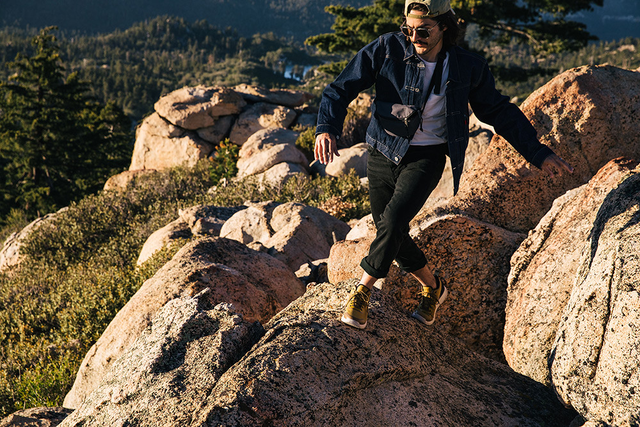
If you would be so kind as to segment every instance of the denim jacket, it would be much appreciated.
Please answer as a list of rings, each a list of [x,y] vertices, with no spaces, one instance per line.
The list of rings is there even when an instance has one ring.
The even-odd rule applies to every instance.
[[[553,151],[538,141],[535,129],[519,108],[496,90],[494,79],[485,60],[479,56],[456,46],[451,46],[446,50],[449,54],[449,71],[445,92],[447,137],[454,182],[454,194],[458,191],[469,135],[469,105],[482,122],[492,125],[497,133],[502,136],[529,162],[538,167]],[[325,88],[320,104],[316,133],[327,133],[340,137],[348,105],[357,95],[375,84],[376,100],[422,107],[426,99],[425,86],[425,65],[418,57],[413,46],[401,32],[382,35],[359,51],[333,83]],[[410,146],[410,139],[387,134],[373,113],[366,135],[366,142],[398,165]]]

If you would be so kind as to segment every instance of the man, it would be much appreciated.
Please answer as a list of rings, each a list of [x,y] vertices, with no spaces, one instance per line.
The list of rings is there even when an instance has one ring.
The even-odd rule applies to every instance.
[[[537,140],[536,131],[521,111],[495,89],[494,80],[484,59],[457,46],[460,30],[448,0],[407,0],[405,4],[405,20],[399,32],[384,34],[358,52],[335,81],[324,90],[320,106],[316,133],[315,158],[325,165],[338,156],[337,145],[349,103],[361,92],[375,84],[376,96],[372,108],[372,118],[365,137],[369,147],[368,173],[371,209],[377,232],[368,254],[361,262],[364,274],[349,300],[341,321],[359,329],[366,328],[370,294],[375,281],[386,276],[394,259],[400,269],[413,274],[422,286],[421,299],[412,316],[428,325],[434,323],[437,307],[447,298],[448,290],[442,278],[433,275],[427,266],[425,256],[409,235],[409,223],[422,207],[440,179],[444,168],[446,154],[451,158],[454,182],[454,194],[458,189],[468,138],[468,104],[480,120],[491,125],[528,161],[553,176],[573,171],[572,167]]]

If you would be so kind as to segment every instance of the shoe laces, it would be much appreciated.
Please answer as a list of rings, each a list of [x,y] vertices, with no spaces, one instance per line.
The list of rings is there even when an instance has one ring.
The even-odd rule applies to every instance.
[[[349,308],[359,311],[364,311],[368,306],[370,295],[368,295],[364,292],[358,291],[356,290],[350,299],[348,304]]]
[[[422,298],[420,302],[420,306],[424,308],[431,307],[435,306],[437,304],[438,300],[436,293],[437,289],[434,289],[430,287],[426,287],[428,288],[424,288],[418,292],[418,296]]]

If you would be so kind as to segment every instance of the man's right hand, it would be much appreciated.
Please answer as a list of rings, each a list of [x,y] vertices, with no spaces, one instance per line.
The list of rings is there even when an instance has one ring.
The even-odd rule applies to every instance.
[[[328,133],[322,133],[317,135],[314,150],[314,155],[315,159],[326,165],[334,159],[334,155],[337,156],[341,156],[338,152],[337,145],[337,141],[335,136]]]

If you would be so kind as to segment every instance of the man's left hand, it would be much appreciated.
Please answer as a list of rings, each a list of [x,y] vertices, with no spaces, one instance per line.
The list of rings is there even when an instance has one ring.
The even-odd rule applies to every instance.
[[[551,154],[544,160],[541,166],[541,169],[552,177],[563,175],[566,172],[573,173],[574,169],[572,166],[556,154]]]

